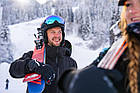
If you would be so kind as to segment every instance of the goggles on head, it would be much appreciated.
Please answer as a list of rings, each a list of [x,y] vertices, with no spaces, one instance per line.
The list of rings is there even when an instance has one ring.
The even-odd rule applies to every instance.
[[[45,18],[47,19],[43,22],[48,25],[52,24],[56,22],[60,24],[63,24],[64,26],[65,22],[61,17],[56,16],[52,15],[54,16],[50,16],[47,18]]]

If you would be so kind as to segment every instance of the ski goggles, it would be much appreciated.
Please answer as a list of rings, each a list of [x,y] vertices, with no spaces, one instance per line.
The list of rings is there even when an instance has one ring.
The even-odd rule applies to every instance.
[[[128,32],[129,33],[133,33],[139,35],[140,35],[140,22],[137,22],[129,24],[128,25],[126,29]]]
[[[64,25],[65,23],[65,22],[61,17],[55,16],[48,16],[50,17],[46,18],[47,19],[43,22],[48,25],[52,24],[56,21],[59,23]]]

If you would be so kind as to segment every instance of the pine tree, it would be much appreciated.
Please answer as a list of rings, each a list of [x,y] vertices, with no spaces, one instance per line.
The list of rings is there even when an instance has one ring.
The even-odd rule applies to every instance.
[[[7,26],[7,24],[6,26],[3,22],[2,25],[0,29],[0,63],[3,62],[11,63],[13,60],[12,48],[11,50],[12,47],[10,37],[9,28]]]

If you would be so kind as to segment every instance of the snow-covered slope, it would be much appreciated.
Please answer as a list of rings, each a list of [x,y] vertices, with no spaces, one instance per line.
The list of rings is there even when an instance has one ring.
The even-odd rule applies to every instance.
[[[9,69],[10,65],[6,63],[2,63],[1,65],[0,63],[0,93],[27,93],[25,92],[26,90],[26,83],[22,83],[22,79],[15,79],[11,77],[9,73]],[[9,81],[9,86],[8,90],[5,90],[6,84],[6,79],[10,80]]]

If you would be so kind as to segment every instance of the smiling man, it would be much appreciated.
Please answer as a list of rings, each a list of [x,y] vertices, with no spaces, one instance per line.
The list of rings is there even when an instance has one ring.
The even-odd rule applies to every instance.
[[[62,40],[62,31],[60,27],[56,27],[52,28],[47,30],[49,31],[46,31],[48,36],[48,45],[53,46],[60,46],[60,44]]]
[[[41,74],[41,79],[42,77],[47,83],[50,79],[51,83],[47,84],[46,82],[45,87],[42,93],[61,93],[57,86],[57,81],[63,72],[68,69],[73,68],[77,68],[77,65],[75,60],[70,57],[71,55],[71,43],[67,40],[65,40],[65,35],[64,31],[65,23],[63,19],[61,17],[57,16],[48,16],[42,24],[40,29],[43,34],[43,41],[45,45],[46,51],[46,57],[45,64],[38,62],[32,59],[33,51],[28,51],[30,52],[26,53],[20,58],[16,60],[11,64],[10,69],[9,71],[11,76],[15,78],[22,78],[26,75],[30,73],[36,73]],[[27,87],[27,93],[30,93],[30,91]],[[34,93],[39,93],[35,91]],[[41,65],[38,65],[39,64]]]

